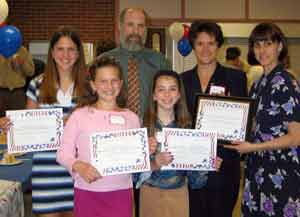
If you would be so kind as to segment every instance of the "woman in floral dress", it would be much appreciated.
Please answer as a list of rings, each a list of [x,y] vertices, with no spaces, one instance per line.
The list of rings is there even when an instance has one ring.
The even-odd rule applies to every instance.
[[[256,100],[256,110],[253,127],[252,138],[252,143],[242,142],[226,147],[235,149],[242,153],[248,153],[246,162],[245,181],[245,187],[242,205],[242,212],[244,217],[261,217],[265,216],[288,217],[300,217],[300,154],[299,139],[295,139],[299,136],[299,123],[296,122],[289,124],[289,134],[288,131],[288,122],[300,121],[300,89],[298,84],[295,80],[284,68],[282,62],[288,53],[287,44],[286,40],[282,32],[275,24],[267,23],[263,23],[256,26],[252,32],[249,39],[249,46],[248,61],[253,64],[258,63],[264,68],[264,73],[261,78],[256,81],[252,87],[249,95]]]

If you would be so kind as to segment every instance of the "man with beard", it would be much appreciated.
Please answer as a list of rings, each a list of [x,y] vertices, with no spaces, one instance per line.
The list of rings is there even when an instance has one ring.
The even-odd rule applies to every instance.
[[[162,69],[170,69],[171,67],[169,63],[162,54],[150,49],[144,47],[147,34],[147,23],[148,17],[145,11],[141,8],[126,8],[121,12],[119,21],[120,25],[119,27],[120,33],[120,46],[103,54],[105,56],[112,56],[119,62],[122,67],[125,85],[128,90],[128,98],[127,103],[128,107],[139,115],[141,122],[148,105],[149,98],[152,80],[156,72]],[[137,82],[139,86],[136,90],[139,99],[138,106],[132,109],[132,103],[130,101],[130,88],[128,76],[129,76],[129,60],[134,59],[137,71]],[[139,217],[139,189],[134,189],[135,209],[135,216]]]
[[[103,54],[103,55],[107,56],[113,56],[120,64],[122,68],[125,84],[128,89],[128,78],[128,59],[134,59],[137,66],[138,77],[139,85],[139,103],[138,114],[141,120],[142,120],[145,110],[147,109],[149,96],[151,83],[154,75],[156,72],[162,69],[170,69],[171,67],[169,63],[163,55],[151,49],[145,48],[144,45],[146,40],[147,32],[147,26],[146,26],[148,17],[146,13],[143,9],[139,8],[126,8],[121,12],[120,17],[120,24],[119,28],[120,32],[120,46],[114,49]]]

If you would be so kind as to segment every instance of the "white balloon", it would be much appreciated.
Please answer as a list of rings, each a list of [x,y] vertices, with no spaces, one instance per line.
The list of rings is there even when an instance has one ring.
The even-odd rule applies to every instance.
[[[6,1],[7,0],[0,0],[0,24],[2,24],[6,19],[8,15],[8,11],[9,11],[8,5]]]
[[[184,33],[184,27],[182,23],[174,22],[174,23],[170,25],[169,30],[170,36],[176,41],[178,41],[183,37]]]

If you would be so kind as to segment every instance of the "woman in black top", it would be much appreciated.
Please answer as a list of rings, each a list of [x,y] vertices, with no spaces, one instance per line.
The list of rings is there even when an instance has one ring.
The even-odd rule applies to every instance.
[[[187,99],[188,108],[191,114],[195,117],[195,97],[197,93],[211,94],[216,87],[222,90],[224,95],[237,96],[242,97],[247,96],[247,80],[244,72],[222,66],[217,61],[217,56],[218,50],[224,42],[223,34],[220,26],[215,23],[203,23],[196,21],[192,23],[189,35],[189,39],[194,51],[197,61],[197,65],[192,69],[183,73],[182,78],[184,83]],[[223,163],[219,172],[209,172],[208,185],[201,190],[190,189],[190,217],[231,217],[233,209],[237,199],[239,189],[240,173],[240,155],[235,151],[223,148],[222,146],[218,146],[218,156],[223,158]]]

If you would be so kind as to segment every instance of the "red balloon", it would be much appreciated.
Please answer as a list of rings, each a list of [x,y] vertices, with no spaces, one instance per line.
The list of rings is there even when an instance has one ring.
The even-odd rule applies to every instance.
[[[184,36],[182,37],[188,38],[189,33],[190,29],[190,27],[188,25],[184,24],[183,23],[184,29]]]
[[[4,22],[0,23],[0,28],[5,26],[8,25]]]

